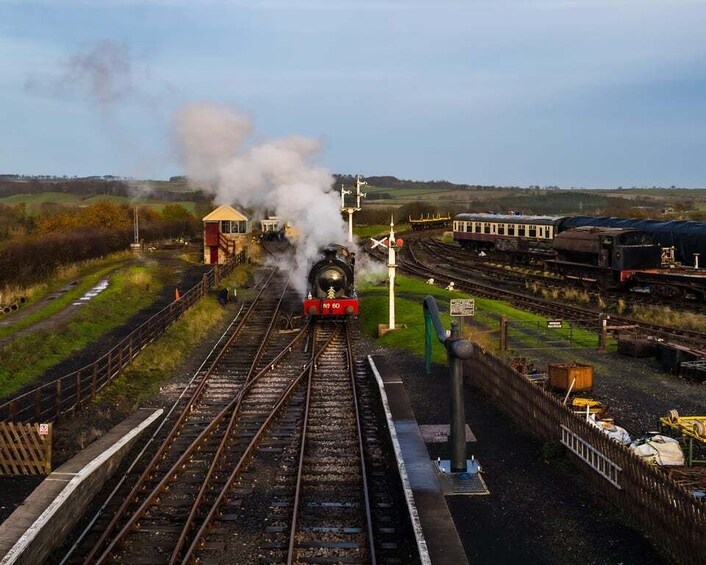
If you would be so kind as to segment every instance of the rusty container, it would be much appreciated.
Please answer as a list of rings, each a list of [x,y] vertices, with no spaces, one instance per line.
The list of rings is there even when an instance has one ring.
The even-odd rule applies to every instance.
[[[560,364],[548,364],[549,385],[553,388],[565,391],[569,390],[573,381],[572,392],[584,391],[591,390],[593,385],[593,366],[576,363],[562,363]]]

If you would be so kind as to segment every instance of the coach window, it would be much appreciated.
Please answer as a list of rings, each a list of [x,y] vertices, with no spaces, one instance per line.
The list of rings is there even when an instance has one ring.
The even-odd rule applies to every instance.
[[[498,224],[498,226],[497,231],[498,235],[504,235],[505,233],[505,225],[503,224]]]
[[[483,233],[486,234],[491,234],[490,223],[484,223],[486,222],[482,223],[483,227]]]
[[[511,224],[510,223],[507,227],[507,235],[512,236],[516,235],[515,234],[515,225]]]
[[[536,237],[537,235],[537,231],[536,226],[532,225],[530,225],[529,228],[529,237]]]
[[[540,238],[544,238],[544,228],[540,227],[539,230],[539,236]]]
[[[518,236],[521,237],[525,237],[526,233],[526,226],[524,225],[518,225]]]
[[[549,239],[553,238],[552,237],[553,227],[549,226],[546,230],[546,237]]]

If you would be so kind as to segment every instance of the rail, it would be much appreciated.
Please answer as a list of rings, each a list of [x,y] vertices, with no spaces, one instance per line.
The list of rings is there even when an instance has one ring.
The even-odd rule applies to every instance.
[[[243,251],[226,264],[216,266],[204,275],[201,281],[176,300],[157,313],[127,336],[105,354],[92,363],[64,376],[18,395],[0,405],[0,421],[27,422],[51,422],[70,412],[90,400],[94,399],[97,393],[121,373],[148,344],[165,332],[168,327],[218,283],[220,278],[227,275],[238,265],[246,261],[247,254]]]
[[[706,554],[703,550],[703,533],[706,529],[706,503],[695,498],[688,489],[678,484],[661,468],[647,464],[625,446],[612,439],[577,415],[551,395],[514,370],[493,354],[474,347],[473,355],[468,362],[466,376],[475,385],[484,391],[518,422],[529,429],[543,441],[560,442],[567,432],[578,439],[594,453],[611,462],[610,482],[577,455],[572,455],[587,480],[609,500],[619,508],[630,522],[653,540],[654,544],[680,563],[706,564]]]

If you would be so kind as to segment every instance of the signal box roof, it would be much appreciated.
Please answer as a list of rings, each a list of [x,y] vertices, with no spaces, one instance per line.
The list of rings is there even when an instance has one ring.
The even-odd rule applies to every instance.
[[[203,222],[211,222],[227,220],[234,221],[249,221],[249,219],[230,205],[222,205],[203,218]]]

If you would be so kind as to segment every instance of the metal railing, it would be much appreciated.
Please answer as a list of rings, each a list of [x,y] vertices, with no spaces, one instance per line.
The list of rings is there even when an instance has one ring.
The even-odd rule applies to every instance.
[[[94,362],[64,376],[16,396],[0,405],[0,421],[27,422],[51,422],[73,410],[82,404],[94,398],[98,392],[109,383],[151,342],[165,332],[167,328],[217,284],[220,278],[226,276],[238,265],[246,261],[247,257],[244,250],[224,265],[218,265],[203,275],[202,280],[179,298],[154,315]]]

